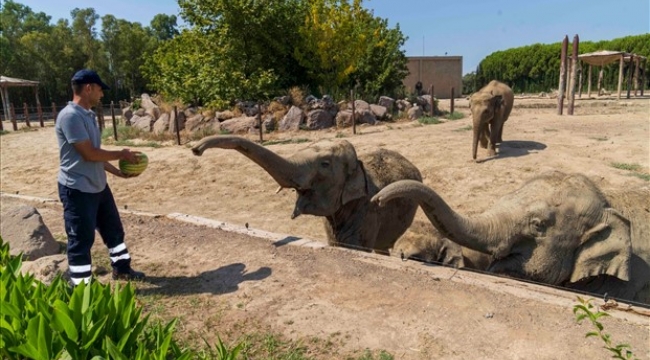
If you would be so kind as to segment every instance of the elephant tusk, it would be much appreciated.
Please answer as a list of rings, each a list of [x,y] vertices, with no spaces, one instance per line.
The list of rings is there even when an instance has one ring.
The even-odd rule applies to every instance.
[[[281,191],[285,188],[281,186],[274,192],[277,194],[281,192]]]

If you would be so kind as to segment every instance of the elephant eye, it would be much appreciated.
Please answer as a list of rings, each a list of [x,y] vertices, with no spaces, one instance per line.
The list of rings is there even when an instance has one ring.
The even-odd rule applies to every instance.
[[[321,167],[324,168],[329,168],[330,164],[330,162],[328,161],[322,161],[321,163]]]

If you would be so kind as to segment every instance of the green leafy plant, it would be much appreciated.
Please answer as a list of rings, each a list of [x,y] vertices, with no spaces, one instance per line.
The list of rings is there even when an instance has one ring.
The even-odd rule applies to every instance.
[[[452,113],[450,113],[446,115],[446,118],[449,120],[458,120],[464,118],[464,114],[460,112],[455,111]]]
[[[625,360],[632,359],[636,359],[628,344],[618,344],[614,345],[609,334],[604,332],[604,327],[599,319],[610,315],[606,312],[595,308],[590,299],[585,299],[577,297],[579,304],[575,305],[573,311],[576,317],[576,321],[580,323],[587,318],[596,329],[595,331],[591,331],[586,334],[586,337],[598,337],[604,342],[604,348],[608,350],[613,354],[612,358]]]
[[[468,126],[462,127],[454,130],[452,131],[458,132],[462,132],[472,130],[472,126],[470,125],[466,125]]]
[[[22,254],[11,257],[8,244],[0,238],[0,358],[10,360],[28,358],[38,360],[63,359],[109,359],[127,360],[171,359],[184,360],[201,358],[208,359],[236,359],[241,345],[228,349],[219,338],[214,355],[202,356],[192,349],[182,349],[173,337],[177,318],[165,324],[149,325],[149,315],[142,316],[142,307],[137,304],[134,288],[128,283],[122,287],[118,283],[114,289],[97,281],[92,281],[88,284],[83,282],[72,289],[59,274],[49,286],[37,280],[33,276],[21,274]]]

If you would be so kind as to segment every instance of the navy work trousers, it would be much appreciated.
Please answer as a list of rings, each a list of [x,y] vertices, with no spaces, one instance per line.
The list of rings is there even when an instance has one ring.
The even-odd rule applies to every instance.
[[[108,249],[112,267],[118,271],[123,272],[130,268],[130,256],[124,242],[125,232],[112,193],[108,185],[100,193],[88,193],[67,187],[59,183],[58,187],[60,199],[63,205],[65,228],[68,237],[67,250],[67,255],[71,278],[76,284],[82,280],[89,280],[91,276],[91,249],[93,245],[95,236],[95,230],[97,230]]]

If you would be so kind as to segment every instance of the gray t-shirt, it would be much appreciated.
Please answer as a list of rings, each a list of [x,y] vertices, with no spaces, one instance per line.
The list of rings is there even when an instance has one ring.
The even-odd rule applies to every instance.
[[[104,162],[85,161],[79,152],[74,148],[73,144],[87,140],[91,141],[93,147],[99,148],[101,144],[101,136],[94,111],[85,109],[71,101],[58,115],[55,128],[59,148],[60,168],[58,175],[58,182],[63,185],[86,193],[97,193],[103,191],[107,184]]]

